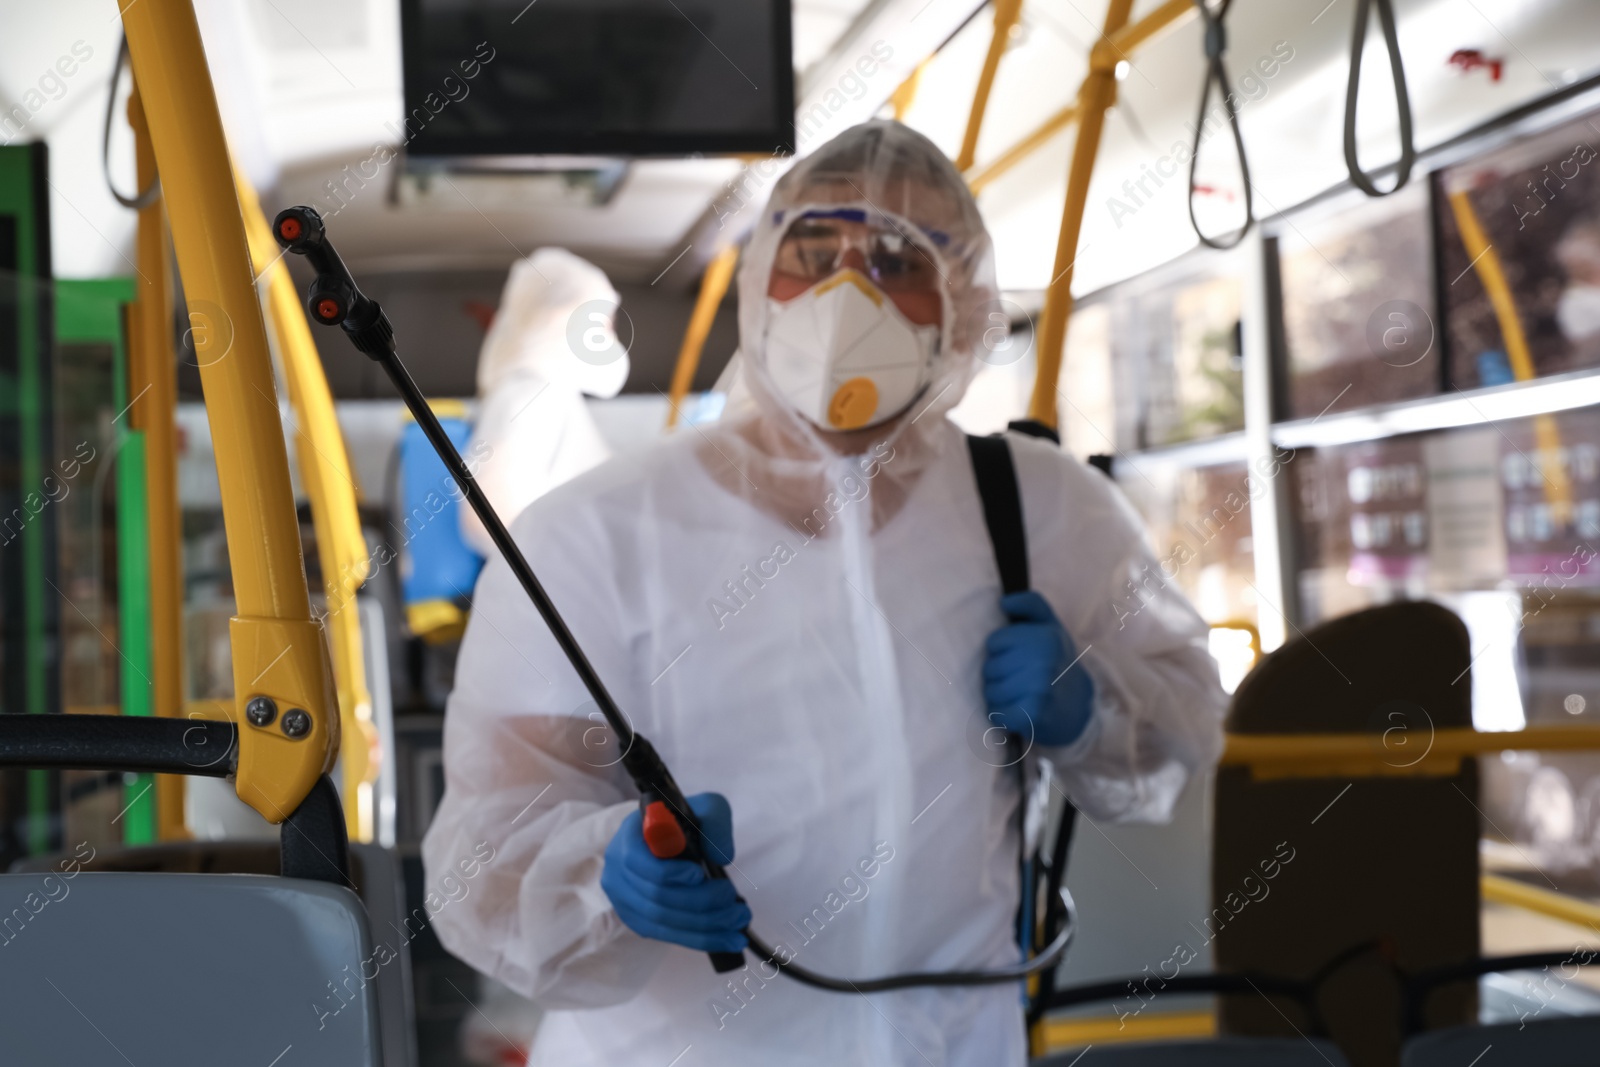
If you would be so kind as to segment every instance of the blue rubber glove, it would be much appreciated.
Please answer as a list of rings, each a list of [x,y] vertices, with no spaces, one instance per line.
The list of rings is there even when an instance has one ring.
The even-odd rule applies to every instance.
[[[986,644],[987,656],[983,671],[984,693],[990,721],[1024,738],[1048,746],[1068,745],[1080,738],[1092,714],[1094,683],[1082,665],[1075,663],[1079,655],[1073,642],[1042,595],[1032,590],[1003,596],[1000,606],[1012,622],[990,634]]]
[[[698,865],[685,859],[660,859],[650,852],[643,837],[641,813],[636,810],[628,815],[606,849],[600,883],[625,926],[641,936],[669,942],[704,952],[735,952],[747,947],[743,931],[751,921],[751,911],[738,897],[730,879],[710,879]],[[686,799],[701,824],[710,858],[723,866],[732,861],[734,855],[731,808],[723,795],[705,792]]]

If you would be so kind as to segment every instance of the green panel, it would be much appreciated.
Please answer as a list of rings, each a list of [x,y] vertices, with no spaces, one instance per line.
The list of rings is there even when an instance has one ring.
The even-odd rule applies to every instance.
[[[130,428],[133,398],[128,387],[128,354],[125,336],[125,307],[135,299],[136,287],[131,278],[59,281],[56,288],[56,337],[62,353],[72,344],[108,344],[112,353],[112,396],[115,409],[115,530],[117,573],[119,704],[123,715],[153,715],[152,662],[145,434]],[[155,841],[155,802],[152,775],[126,775],[122,812],[117,821],[125,844],[141,844]]]
[[[147,495],[145,478],[146,445],[144,432],[129,431],[117,457],[119,605],[122,638],[121,707],[124,715],[153,715],[151,618]],[[156,839],[156,816],[152,774],[131,775],[125,787],[127,809],[121,820],[126,845],[150,843]],[[126,374],[119,374],[119,384],[126,383]]]
[[[56,339],[61,342],[84,341],[105,341],[115,345],[120,355],[124,350],[123,307],[136,299],[136,288],[133,278],[116,277],[104,279],[57,281],[55,289],[55,317]],[[125,385],[125,377],[118,387]]]
[[[44,508],[36,515],[25,501],[42,483],[46,465],[45,451],[52,427],[49,352],[51,346],[49,234],[46,149],[41,143],[0,147],[0,216],[4,216],[9,236],[7,254],[14,325],[14,364],[6,367],[4,419],[7,423],[4,460],[15,460],[15,480],[1,510],[8,519],[28,507],[12,550],[19,552],[18,564],[4,563],[4,605],[7,625],[21,629],[6,640],[4,712],[59,712],[58,603],[48,586],[55,572],[54,517]],[[32,770],[27,773],[25,847],[32,852],[48,851],[60,845],[51,820],[58,807],[56,772]]]

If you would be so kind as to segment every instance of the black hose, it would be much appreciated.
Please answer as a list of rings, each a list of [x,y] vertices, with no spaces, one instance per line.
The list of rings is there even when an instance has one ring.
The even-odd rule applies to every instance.
[[[1064,882],[1078,810],[1070,799],[1064,797],[1064,803],[1046,875],[1046,929],[1059,929],[1076,918],[1069,913],[1058,912],[1058,901],[1070,899],[1066,893]],[[1030,1027],[1042,1018],[1055,987],[1055,972],[1047,971],[1039,975],[1037,988],[1030,1000],[1027,1021]]]
[[[1075,934],[1077,923],[1075,906],[1070,895],[1063,889],[1060,895],[1066,918],[1054,941],[1037,956],[1009,966],[985,970],[963,970],[908,973],[869,979],[849,980],[823,975],[782,959],[776,952],[747,929],[745,934],[751,949],[762,961],[771,965],[787,977],[809,986],[835,992],[867,994],[916,987],[970,986],[1001,984],[1025,979],[1035,974],[1053,969],[1063,960]]]
[[[1223,60],[1226,44],[1225,18],[1233,0],[1222,0],[1214,10],[1205,0],[1194,0],[1204,22],[1204,46],[1206,66],[1191,152],[1188,189],[1188,209],[1191,223],[1201,243],[1211,248],[1224,250],[1238,246],[1254,224],[1252,189],[1246,152],[1238,119],[1236,102]],[[1196,176],[1199,153],[1205,132],[1208,106],[1213,86],[1220,96],[1236,149],[1244,200],[1245,218],[1241,227],[1228,237],[1213,238],[1203,233],[1195,215]]]
[[[109,147],[118,86],[122,69],[129,62],[129,52],[126,37],[122,36],[109,87],[103,130],[102,149],[102,168],[108,189],[113,197],[123,206],[135,210],[142,210],[154,204],[160,193],[159,176],[153,178],[149,187],[130,198],[123,195],[116,187],[110,176]]]
[[[1344,155],[1351,181],[1368,196],[1376,198],[1392,194],[1407,184],[1416,158],[1410,102],[1391,0],[1357,0],[1346,95],[1343,134]],[[1362,169],[1358,159],[1356,141],[1356,111],[1360,93],[1360,72],[1370,11],[1375,6],[1389,59],[1395,93],[1401,146],[1399,158],[1395,164],[1395,184],[1387,190],[1380,190],[1374,183],[1370,174]]]

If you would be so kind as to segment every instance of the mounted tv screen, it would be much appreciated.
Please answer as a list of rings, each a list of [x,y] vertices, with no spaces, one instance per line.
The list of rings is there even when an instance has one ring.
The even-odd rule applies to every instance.
[[[788,0],[402,0],[406,116],[402,137],[412,157],[571,155],[637,156],[791,151],[794,138],[794,96]]]

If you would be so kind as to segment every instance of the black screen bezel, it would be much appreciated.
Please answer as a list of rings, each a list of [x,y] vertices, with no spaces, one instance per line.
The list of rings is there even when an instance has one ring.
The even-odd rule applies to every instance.
[[[795,97],[790,0],[734,0],[740,3],[766,2],[771,8],[776,96],[772,127],[735,132],[637,133],[602,131],[591,133],[564,131],[521,137],[435,134],[406,145],[407,155],[419,159],[474,157],[601,156],[630,158],[754,152],[792,155],[795,142]],[[423,0],[400,0],[404,104],[406,116],[423,106],[423,99],[437,87],[426,84],[421,41]]]

